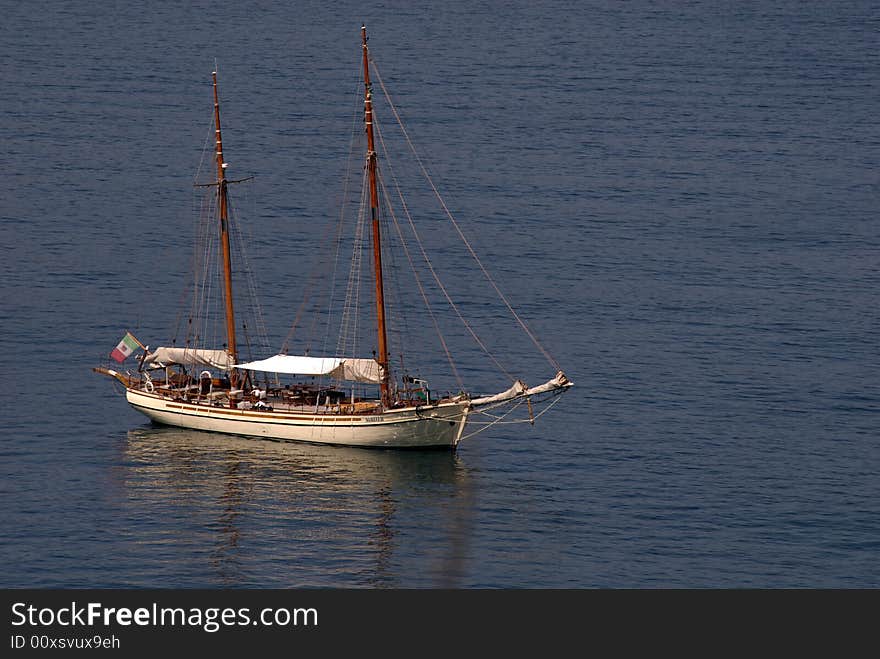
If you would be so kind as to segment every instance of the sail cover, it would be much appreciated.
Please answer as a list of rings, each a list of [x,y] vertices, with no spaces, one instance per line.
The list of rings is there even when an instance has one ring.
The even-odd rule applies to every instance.
[[[527,395],[534,395],[558,389],[564,389],[573,386],[573,383],[568,379],[564,373],[560,370],[553,379],[541,385],[529,389],[524,393]]]
[[[217,350],[168,347],[159,347],[153,352],[148,354],[145,359],[145,363],[159,365],[180,364],[188,366],[207,366],[219,369],[228,370],[233,364],[231,357],[225,350]]]
[[[521,380],[517,380],[508,390],[495,395],[475,399],[471,401],[474,406],[486,405],[505,401],[513,399],[521,395],[527,391],[527,386]]]
[[[474,399],[470,402],[474,406],[489,405],[527,396],[531,396],[561,389],[565,389],[574,385],[568,379],[562,371],[559,371],[554,378],[543,384],[529,389],[522,381],[518,380],[507,390],[496,395]]]
[[[310,376],[326,375],[335,379],[377,384],[382,382],[382,370],[378,362],[373,359],[363,359],[299,356],[288,355],[276,355],[267,359],[236,365],[237,369]]]

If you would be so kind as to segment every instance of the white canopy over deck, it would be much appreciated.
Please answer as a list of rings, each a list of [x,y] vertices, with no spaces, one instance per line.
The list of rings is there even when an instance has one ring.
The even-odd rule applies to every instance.
[[[376,360],[372,359],[341,358],[335,357],[318,357],[287,355],[280,354],[266,359],[235,365],[237,369],[310,376],[316,376],[325,375],[340,380],[377,384],[382,382],[382,368]]]

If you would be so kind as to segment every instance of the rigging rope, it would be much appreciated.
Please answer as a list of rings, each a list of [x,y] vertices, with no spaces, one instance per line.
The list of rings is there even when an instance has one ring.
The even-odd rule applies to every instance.
[[[385,240],[382,244],[382,258],[383,264],[387,264],[392,275],[386,282],[388,285],[385,290],[385,301],[388,313],[387,319],[389,353],[389,362],[393,361],[392,357],[397,356],[399,360],[399,372],[405,376],[409,373],[405,357],[408,347],[417,343],[411,340],[409,316],[402,291],[402,278],[400,274],[401,270],[398,251],[390,248],[390,240]],[[382,235],[391,236],[388,215],[394,211],[388,203],[389,213],[381,212],[379,217]],[[387,202],[388,196],[382,171],[378,167],[376,172],[378,188]]]
[[[206,155],[211,147],[211,143],[214,138],[214,122],[212,117],[209,123],[209,128],[193,180],[194,190],[191,212],[198,220],[195,224],[194,230],[195,234],[194,249],[191,256],[191,274],[193,278],[193,288],[183,287],[178,307],[178,312],[172,337],[172,345],[176,345],[180,334],[180,327],[184,311],[184,305],[187,295],[191,296],[189,300],[189,312],[187,318],[187,328],[183,338],[184,347],[188,346],[192,340],[193,330],[193,319],[198,317],[197,313],[199,296],[198,287],[200,265],[202,261],[198,251],[199,247],[203,245],[202,222],[204,216],[206,201],[205,196],[198,183],[206,159]]]
[[[365,194],[366,186],[363,185],[361,201],[355,228],[346,296],[344,301],[337,345],[337,356],[356,356],[357,345],[358,315],[360,300],[362,257],[364,249],[364,230],[366,222],[366,214],[365,209],[366,203]],[[364,177],[368,174],[365,168]],[[346,353],[351,347],[351,353]]]
[[[493,415],[489,415],[485,412],[480,410],[475,411],[475,413],[483,414],[494,418],[492,422],[486,422],[482,423],[468,420],[468,424],[482,425],[479,429],[460,438],[459,442],[474,436],[482,432],[495,425],[502,425],[528,423],[532,424],[561,400],[561,396],[557,394],[555,400],[552,401],[537,414],[530,419],[520,419],[512,421],[504,421],[505,418],[511,414],[522,404],[523,400],[518,401],[513,407],[504,414],[499,417]]]
[[[560,365],[542,345],[534,334],[516,312],[511,305],[471,246],[448,207],[443,200],[406,130],[375,63],[371,58],[375,75],[382,89],[389,106],[405,138],[425,177],[446,214],[473,258],[487,279],[513,316],[527,335],[550,363],[557,370],[561,370]]]
[[[504,374],[512,380],[516,379],[501,363],[478,336],[459,309],[451,297],[432,264],[410,213],[389,158],[387,148],[381,132],[378,128],[378,122],[373,121],[377,128],[377,133],[385,155],[384,163],[386,162],[411,230],[419,247],[423,258],[436,283],[451,307],[477,344]],[[445,343],[438,326],[437,330],[446,350]],[[447,355],[452,365],[452,359],[447,350]],[[405,243],[401,233],[401,240]]]
[[[333,299],[343,232],[345,221],[345,211],[349,201],[349,186],[354,148],[357,132],[358,104],[356,103],[352,113],[352,119],[348,157],[346,161],[346,170],[344,178],[343,192],[337,224],[336,231],[327,233],[327,246],[335,236],[335,246],[330,288],[328,292],[328,304],[327,323],[325,328],[324,341],[325,347],[327,342],[331,325]],[[289,343],[295,331],[301,316],[306,307],[312,286],[317,282],[319,267],[324,264],[322,259],[316,259],[307,287],[306,293],[283,345],[283,353],[289,349]],[[320,305],[318,300],[315,305],[315,311],[312,315],[312,323],[306,338],[305,354],[309,354],[320,314]],[[355,80],[360,87],[359,79]]]
[[[251,266],[248,253],[245,247],[246,243],[242,223],[240,222],[237,207],[231,198],[229,199],[230,232],[233,238],[236,254],[243,266],[238,270],[243,274],[248,294],[243,299],[239,296],[240,301],[247,303],[247,307],[242,309],[242,329],[244,330],[246,339],[249,339],[248,328],[246,321],[248,314],[252,319],[260,349],[268,352],[269,346],[268,331],[264,318],[260,301],[255,273]],[[250,358],[255,357],[252,352]]]
[[[428,298],[423,286],[399,222],[391,204],[391,200],[383,180],[381,187],[389,214],[391,216],[401,242],[404,252],[412,270],[418,289],[431,319],[440,342],[452,371],[460,389],[464,391],[464,384],[441,330],[436,316],[431,306]]]
[[[464,384],[455,363],[441,330],[437,319],[423,286],[399,222],[393,208],[392,203],[383,179],[381,187],[385,198],[388,211],[392,218],[406,256],[414,275],[417,286],[424,303],[433,323],[440,342],[460,389],[464,390]],[[397,191],[404,211],[414,232],[425,259],[441,289],[446,292],[433,269],[415,230],[413,222],[390,161],[388,157],[387,150],[382,133],[374,119],[374,126],[384,153],[384,162],[388,167],[389,173]],[[447,293],[447,298],[455,309],[454,305]]]

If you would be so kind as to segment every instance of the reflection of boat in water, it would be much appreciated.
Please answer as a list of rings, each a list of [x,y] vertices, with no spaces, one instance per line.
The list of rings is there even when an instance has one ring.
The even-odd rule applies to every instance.
[[[220,468],[231,460],[244,464],[250,473],[258,477],[274,477],[276,473],[309,474],[309,482],[340,491],[356,491],[377,478],[387,484],[408,483],[430,468],[432,482],[453,484],[462,476],[463,464],[455,454],[441,451],[417,452],[364,452],[351,447],[333,447],[315,444],[274,441],[256,443],[223,433],[212,433],[162,426],[146,426],[129,431],[128,455],[136,460],[135,464],[151,464],[154,469],[162,468],[157,474],[175,480],[202,477],[205,467]],[[294,478],[290,483],[300,482]]]
[[[149,525],[163,539],[159,551],[168,551],[167,538],[186,547],[171,561],[182,561],[186,555],[197,554],[203,556],[203,579],[215,585],[273,584],[283,587],[307,585],[395,585],[400,564],[421,560],[428,585],[457,586],[470,534],[472,503],[468,471],[456,453],[373,451],[290,442],[257,442],[229,435],[175,428],[148,426],[130,430],[126,447],[121,497],[156,515]],[[426,534],[413,531],[427,523],[431,531]],[[274,566],[270,575],[258,562]]]
[[[461,307],[481,303],[470,294],[457,304],[449,294],[449,282],[469,278],[467,270],[444,263],[451,270],[443,281],[428,254],[412,215],[424,214],[423,224],[437,227],[427,210],[416,213],[404,198],[375,112],[371,72],[383,90],[389,110],[410,147],[412,143],[368,53],[366,30],[362,27],[363,111],[365,141],[349,171],[363,170],[358,214],[346,226],[343,212],[337,228],[324,234],[334,237],[323,261],[334,266],[331,276],[315,285],[332,290],[325,308],[308,312],[315,319],[334,316],[334,327],[313,344],[322,346],[319,357],[309,353],[314,339],[303,340],[297,354],[288,354],[286,341],[281,353],[267,358],[256,351],[245,357],[263,327],[261,314],[245,323],[235,311],[243,293],[232,285],[240,280],[246,256],[233,263],[237,225],[228,187],[237,181],[228,179],[221,132],[217,76],[214,72],[214,129],[210,143],[215,145],[216,180],[197,186],[207,191],[194,261],[195,284],[181,342],[149,349],[128,333],[111,355],[119,364],[140,348],[144,351],[136,374],[102,366],[94,369],[123,383],[128,403],[157,423],[232,434],[327,444],[372,447],[455,447],[465,436],[465,426],[488,426],[523,404],[532,423],[573,384],[511,306],[438,194],[436,200],[450,220],[440,231],[443,239],[461,240],[474,272],[482,272],[489,289],[549,362],[555,375],[543,384],[530,387],[520,379],[537,375],[519,351],[512,351],[514,364],[503,365],[465,318]],[[484,352],[470,369],[467,383],[438,325],[438,315],[427,294],[432,288]],[[406,335],[410,325],[434,325],[448,365],[438,370],[453,385],[442,394],[422,377],[422,367],[436,374],[437,366],[424,358],[425,344]],[[417,285],[410,293],[425,310],[408,320],[403,312],[417,305],[395,298],[408,281]],[[494,362],[503,383],[488,384],[480,369]],[[421,172],[437,193],[420,156],[413,150],[417,165],[406,168]],[[281,290],[303,283],[302,272],[275,285]],[[345,239],[350,243],[351,259],[339,256]],[[491,386],[506,389],[491,395],[477,394]],[[405,256],[412,273],[398,273]],[[255,298],[256,284],[245,275],[244,279]],[[337,280],[345,291],[333,298]],[[383,170],[379,169],[379,150],[383,156]],[[487,331],[498,333],[497,323]]]

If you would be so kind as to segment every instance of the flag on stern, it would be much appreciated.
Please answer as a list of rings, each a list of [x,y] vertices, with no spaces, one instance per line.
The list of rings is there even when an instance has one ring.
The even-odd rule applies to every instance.
[[[139,347],[144,347],[129,331],[123,338],[113,351],[110,353],[110,357],[116,361],[121,363],[135,351]]]

